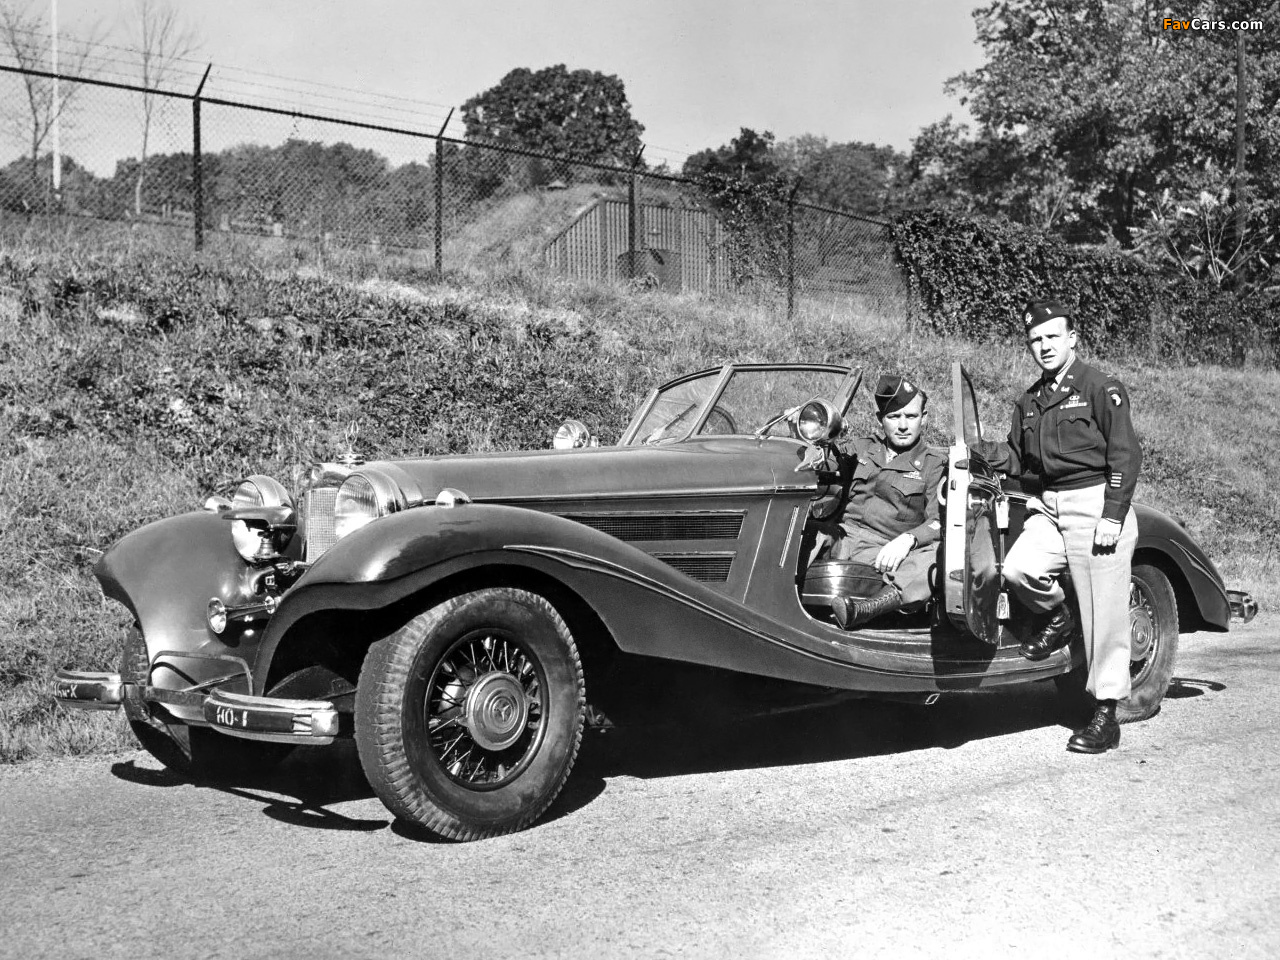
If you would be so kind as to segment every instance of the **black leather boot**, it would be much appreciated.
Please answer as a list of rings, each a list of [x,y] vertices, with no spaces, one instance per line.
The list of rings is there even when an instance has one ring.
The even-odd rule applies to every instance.
[[[834,616],[841,627],[846,630],[851,630],[877,617],[901,608],[902,602],[902,595],[895,585],[887,584],[872,597],[864,599],[854,599],[838,597],[832,599],[831,605]]]
[[[1023,657],[1033,661],[1039,661],[1045,659],[1056,650],[1067,645],[1076,627],[1074,618],[1067,604],[1063,603],[1052,611],[1048,620],[1035,635],[1021,644],[1019,651]]]
[[[1087,725],[1069,739],[1067,749],[1072,752],[1096,754],[1119,746],[1121,729],[1115,715],[1116,700],[1103,700],[1098,702],[1093,717]]]

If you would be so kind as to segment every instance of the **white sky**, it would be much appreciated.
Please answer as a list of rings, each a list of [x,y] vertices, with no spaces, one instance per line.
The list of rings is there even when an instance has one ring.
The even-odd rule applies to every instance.
[[[291,80],[358,91],[327,90],[330,97],[358,101],[366,93],[406,99],[383,101],[382,117],[423,129],[441,121],[448,108],[497,83],[506,72],[520,65],[534,69],[559,63],[616,74],[624,81],[635,118],[645,125],[646,159],[678,165],[686,154],[725,143],[743,126],[772,131],[781,139],[808,132],[836,141],[863,140],[906,149],[922,125],[964,109],[942,93],[944,79],[982,62],[974,41],[973,0],[600,0],[365,0],[186,0],[178,8],[202,42],[176,86],[193,87],[199,61],[215,64],[206,93],[233,99],[268,96],[277,103]],[[33,6],[57,2],[60,35],[83,38],[95,25],[108,32],[108,43],[129,47],[131,0],[32,0]],[[244,84],[252,78],[265,84],[256,92]]]

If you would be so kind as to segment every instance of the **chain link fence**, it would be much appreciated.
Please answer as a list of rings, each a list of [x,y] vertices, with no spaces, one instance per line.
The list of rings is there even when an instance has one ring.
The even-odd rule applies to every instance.
[[[905,313],[908,298],[886,222],[804,203],[802,195],[772,187],[751,188],[729,199],[697,181],[639,168],[631,170],[425,133],[191,94],[160,93],[122,84],[59,79],[69,104],[60,117],[60,170],[55,178],[51,122],[28,105],[50,96],[51,74],[0,66],[0,102],[5,104],[0,138],[0,208],[7,230],[64,232],[74,228],[154,233],[163,244],[213,248],[242,244],[276,246],[306,260],[356,251],[440,270],[534,269],[589,282],[621,283],[709,295],[747,293],[776,298],[792,309],[799,298],[840,299],[883,316]]]

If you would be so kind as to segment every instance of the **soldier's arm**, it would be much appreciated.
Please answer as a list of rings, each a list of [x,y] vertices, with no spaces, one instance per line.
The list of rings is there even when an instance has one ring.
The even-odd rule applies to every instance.
[[[1132,423],[1129,397],[1123,384],[1117,379],[1106,379],[1093,399],[1099,426],[1106,442],[1107,481],[1102,518],[1122,522],[1129,509],[1135,489],[1142,461],[1142,452]]]
[[[1022,471],[1022,451],[1021,447],[1022,431],[1022,423],[1021,410],[1016,402],[1012,406],[1012,425],[1006,442],[994,440],[984,441],[976,452],[996,470],[1011,475],[1020,475]]]

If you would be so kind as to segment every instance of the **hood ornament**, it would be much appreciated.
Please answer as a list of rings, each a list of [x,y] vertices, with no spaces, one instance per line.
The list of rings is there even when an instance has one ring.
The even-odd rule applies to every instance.
[[[346,467],[355,467],[363,464],[366,460],[355,451],[355,444],[359,430],[358,423],[353,420],[348,425],[344,433],[344,437],[346,444],[346,450],[338,456],[335,462]]]

